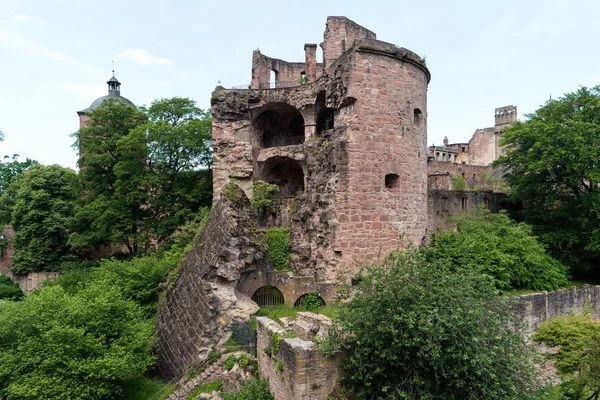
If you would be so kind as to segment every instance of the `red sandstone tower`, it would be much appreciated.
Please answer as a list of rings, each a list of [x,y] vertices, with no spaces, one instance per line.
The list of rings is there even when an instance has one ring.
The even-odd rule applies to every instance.
[[[251,196],[252,181],[258,179],[277,184],[280,190],[280,211],[272,216],[271,224],[290,227],[294,276],[316,282],[333,282],[349,278],[357,265],[404,247],[409,243],[420,244],[427,234],[427,90],[430,74],[423,59],[411,51],[376,39],[376,34],[344,17],[328,17],[323,44],[323,63],[316,63],[316,44],[305,44],[305,62],[292,63],[268,57],[257,51],[253,52],[252,81],[249,89],[226,89],[218,86],[212,97],[214,164],[214,198],[219,199],[221,188],[232,179]]]

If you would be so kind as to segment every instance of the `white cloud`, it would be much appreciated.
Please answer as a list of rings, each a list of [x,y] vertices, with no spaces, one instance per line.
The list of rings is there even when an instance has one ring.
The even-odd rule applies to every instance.
[[[52,49],[29,41],[11,32],[0,30],[0,48],[6,48],[20,51],[29,54],[65,63],[72,65],[81,70],[93,72],[99,72],[99,69],[91,65],[79,61],[68,55],[56,51]]]
[[[107,85],[103,84],[87,85],[76,85],[69,81],[63,83],[62,87],[65,91],[77,94],[81,98],[91,102],[97,98],[107,94]]]
[[[25,23],[36,22],[41,20],[41,17],[27,14],[17,14],[12,17],[12,22],[15,23]]]
[[[155,65],[174,65],[174,63],[168,59],[163,57],[151,57],[146,49],[135,49],[129,48],[120,53],[124,56],[130,58],[137,63],[142,66]]]

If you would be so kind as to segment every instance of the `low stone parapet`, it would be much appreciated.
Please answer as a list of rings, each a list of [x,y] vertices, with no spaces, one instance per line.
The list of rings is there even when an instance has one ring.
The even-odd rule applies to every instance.
[[[266,317],[257,317],[257,356],[259,360],[259,370],[261,377],[269,382],[269,388],[275,400],[307,400],[328,399],[338,389],[338,381],[341,374],[340,360],[341,354],[330,357],[325,357],[318,352],[314,342],[297,337],[285,337],[291,335],[297,335],[293,329],[286,330],[274,321]],[[302,320],[308,320],[306,315]]]

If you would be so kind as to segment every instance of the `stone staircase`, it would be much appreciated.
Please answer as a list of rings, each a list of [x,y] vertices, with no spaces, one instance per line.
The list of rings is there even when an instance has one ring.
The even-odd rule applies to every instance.
[[[232,355],[237,357],[243,354],[249,355],[243,351],[223,354],[218,361],[210,365],[201,373],[191,379],[181,378],[177,384],[177,388],[175,391],[167,400],[186,400],[188,395],[196,390],[199,385],[209,383],[221,379],[226,387],[226,382],[233,379],[230,372],[234,372],[237,366],[229,372],[225,367],[226,359]],[[205,395],[203,398],[219,400],[221,396]]]

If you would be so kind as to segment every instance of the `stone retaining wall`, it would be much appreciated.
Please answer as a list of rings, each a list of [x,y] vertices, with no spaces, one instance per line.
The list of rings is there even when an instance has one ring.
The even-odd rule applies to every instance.
[[[538,330],[541,323],[555,317],[568,315],[571,313],[582,313],[587,304],[595,317],[600,317],[600,286],[596,285],[585,285],[581,287],[575,287],[549,292],[543,292],[524,295],[515,297],[516,303],[513,307],[513,311],[522,318],[525,325],[524,332],[527,336]]]

